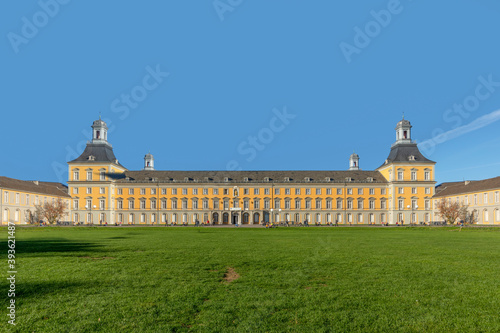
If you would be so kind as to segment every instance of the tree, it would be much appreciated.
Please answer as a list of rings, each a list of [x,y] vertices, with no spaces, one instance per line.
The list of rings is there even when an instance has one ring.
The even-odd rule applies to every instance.
[[[58,197],[58,199],[52,202],[48,201],[43,204],[44,205],[39,205],[35,206],[36,210],[34,214],[38,216],[42,219],[46,219],[49,223],[49,224],[53,224],[62,218],[66,213],[66,205],[62,199]]]
[[[26,222],[30,224],[35,224],[39,222],[41,218],[39,214],[40,212],[40,210],[39,209],[35,209],[32,213],[28,208],[26,216]]]
[[[452,202],[443,198],[437,202],[436,208],[440,216],[444,219],[446,223],[452,225],[459,221],[456,220],[462,221],[466,224],[474,224],[475,220],[474,214],[468,211],[469,206],[462,204],[458,201]]]

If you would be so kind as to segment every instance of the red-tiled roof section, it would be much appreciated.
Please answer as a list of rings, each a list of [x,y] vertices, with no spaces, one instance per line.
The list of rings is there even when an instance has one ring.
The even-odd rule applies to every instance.
[[[67,187],[61,183],[37,181],[27,181],[21,180],[0,176],[0,188],[11,190],[15,190],[36,193],[40,194],[57,196],[70,198]]]
[[[478,192],[497,189],[500,189],[500,177],[493,178],[477,181],[468,181],[456,182],[444,183],[440,185],[436,188],[436,193],[433,197],[443,197],[457,195],[474,192]]]

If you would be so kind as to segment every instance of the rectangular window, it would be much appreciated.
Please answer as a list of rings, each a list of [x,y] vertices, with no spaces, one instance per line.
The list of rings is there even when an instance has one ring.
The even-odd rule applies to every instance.
[[[337,195],[341,195],[342,193],[342,189],[341,188],[337,188]]]
[[[78,210],[79,206],[79,202],[78,199],[74,199],[73,202],[74,206],[73,204],[73,209],[76,210]]]
[[[330,188],[326,189],[326,193],[327,195],[331,195],[332,194],[332,190],[333,189]]]
[[[374,200],[370,200],[369,203],[369,209],[375,209],[375,202]]]
[[[430,194],[431,193],[431,189],[429,188],[425,188],[425,194]]]
[[[117,195],[123,195],[123,189],[119,188],[117,190]]]
[[[101,181],[105,181],[106,179],[106,177],[105,172],[101,171],[100,174],[100,179]]]
[[[484,203],[484,204],[488,204],[488,194],[486,193],[484,193],[484,201],[483,199]]]
[[[156,200],[151,200],[151,209],[156,209],[157,208],[156,205]]]
[[[204,195],[208,195],[208,189],[207,188],[203,188],[202,190],[202,194]]]
[[[198,189],[197,188],[193,188],[192,191],[193,195],[198,195]]]
[[[219,190],[216,188],[213,189],[213,194],[216,195],[220,194],[219,193]]]
[[[383,188],[381,190],[381,195],[386,195],[386,190],[387,189]]]
[[[182,190],[181,194],[182,192],[182,195],[187,195],[188,193],[188,189],[186,188],[182,188],[181,192]]]
[[[91,181],[92,179],[92,171],[87,171],[87,181]]]
[[[223,205],[223,209],[225,210],[229,209],[229,202],[228,200],[224,200]]]
[[[352,195],[353,191],[352,188],[348,188],[347,190],[347,194],[350,195]]]
[[[269,195],[270,193],[270,189],[269,188],[265,188],[264,191],[264,195]]]
[[[300,199],[296,199],[295,202],[295,209],[301,209],[301,201]]]
[[[88,187],[86,190],[87,195],[88,194],[91,194],[92,192],[92,188]]]
[[[73,192],[74,194],[78,194],[78,189],[76,186],[74,189],[73,187]]]
[[[171,192],[172,190],[172,195],[177,195],[177,188],[172,188],[172,189]]]
[[[198,200],[194,199],[192,202],[192,208],[194,209],[198,209]]]
[[[140,200],[140,209],[146,209],[146,201],[144,200]]]
[[[358,200],[358,209],[364,209],[364,205],[363,202],[364,204],[363,200]]]
[[[161,209],[167,209],[167,200],[162,200],[161,203]]]
[[[326,203],[326,209],[332,209],[332,202],[331,200],[327,200]]]
[[[301,188],[295,188],[295,195],[300,195],[300,191],[301,193],[300,189]]]
[[[337,200],[337,209],[342,209],[342,200]]]
[[[151,195],[156,195],[157,191],[157,189],[155,188],[151,188]]]
[[[207,201],[206,199],[202,201],[202,205],[203,209],[208,209],[209,207],[208,199]]]
[[[264,203],[264,209],[269,209],[270,208],[270,204],[269,200],[265,200]]]
[[[316,204],[316,209],[321,209],[321,201],[320,199],[316,199],[315,206]]]
[[[500,201],[500,196],[498,190],[497,193],[496,191],[494,195],[495,199],[495,203],[499,203]]]
[[[286,188],[285,191],[285,195],[290,195],[291,191],[290,193],[290,188]]]
[[[427,181],[431,180],[430,179],[430,173],[429,171],[425,171],[424,175],[424,179]]]
[[[404,194],[404,188],[398,188],[398,194]]]
[[[161,190],[161,194],[163,195],[167,195],[167,190],[168,189],[164,188],[162,189]]]
[[[305,203],[305,209],[311,209],[311,202],[310,200],[306,200]]]
[[[104,210],[105,208],[105,200],[101,199],[100,201],[100,205],[99,205],[101,210]]]
[[[402,171],[398,171],[398,180],[402,181],[403,179],[404,181],[404,172]]]
[[[145,195],[146,193],[146,189],[145,188],[141,188],[140,191],[140,195]]]
[[[129,195],[134,195],[134,189],[133,188],[129,188]]]
[[[256,199],[255,201],[254,199],[254,209],[260,209],[260,200]]]
[[[223,189],[223,193],[224,195],[228,195],[229,193],[229,189]]]
[[[173,200],[171,201],[172,209],[173,210],[177,210],[177,200]]]
[[[285,209],[290,209],[291,204],[290,206],[290,200],[285,200]]]
[[[321,188],[316,188],[315,193],[316,191],[316,195],[321,195]]]
[[[411,179],[412,181],[416,181],[417,179],[417,173],[416,171],[412,171],[411,174]]]
[[[79,181],[79,171],[74,171],[73,174],[73,180],[75,181]]]
[[[386,209],[386,201],[385,200],[381,200],[380,203],[381,205],[381,209]]]
[[[277,195],[281,194],[280,193],[280,189],[279,188],[275,188],[274,190],[274,194]]]
[[[417,194],[417,188],[413,187],[412,190],[412,194]]]
[[[430,200],[426,199],[424,203],[425,209],[426,210],[430,210]]]
[[[186,200],[182,200],[182,209],[187,209],[188,207],[188,201]]]
[[[87,199],[86,201],[86,205],[85,208],[88,209],[92,209],[92,201],[91,199]]]
[[[374,195],[375,193],[375,189],[374,188],[370,188],[369,191],[369,195]]]
[[[121,209],[119,210],[123,209],[123,202],[122,200],[118,200],[117,203],[117,209]]]
[[[101,186],[99,193],[101,194],[105,194],[105,188],[102,188]]]
[[[305,194],[307,195],[311,195],[311,189],[310,188],[306,188],[305,190]]]
[[[30,196],[28,193],[26,196],[26,205],[30,205]]]
[[[358,195],[363,195],[363,188],[358,188]]]
[[[15,203],[18,204],[19,204],[20,198],[20,197],[19,193],[16,193],[15,198]]]
[[[353,207],[353,202],[352,200],[348,200],[347,203],[347,209],[352,209]]]
[[[399,199],[398,202],[398,204],[399,210],[403,210],[404,208],[404,201],[403,199]]]

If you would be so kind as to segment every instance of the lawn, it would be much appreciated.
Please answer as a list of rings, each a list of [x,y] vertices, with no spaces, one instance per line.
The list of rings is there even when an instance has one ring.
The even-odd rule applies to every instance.
[[[343,332],[500,332],[500,229],[410,228],[327,227],[262,229],[258,228],[129,227],[71,228],[16,228],[17,277],[16,286],[16,327],[7,324],[8,286],[6,279],[1,280],[3,313],[0,331],[39,332]],[[7,258],[7,228],[2,228],[2,243],[4,263]],[[8,269],[4,264],[4,277]]]

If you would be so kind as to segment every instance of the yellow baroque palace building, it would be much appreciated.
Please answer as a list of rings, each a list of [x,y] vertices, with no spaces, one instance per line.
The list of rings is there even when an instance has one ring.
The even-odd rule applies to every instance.
[[[359,155],[351,154],[349,170],[337,171],[155,171],[153,155],[146,154],[144,169],[139,171],[131,171],[119,163],[108,140],[106,123],[99,119],[92,124],[93,139],[78,158],[69,162],[68,190],[72,198],[71,217],[73,222],[97,224],[160,224],[164,223],[191,224],[195,222],[221,224],[259,224],[265,222],[294,222],[353,224],[403,224],[429,222],[433,219],[432,199],[435,185],[434,162],[423,156],[411,138],[411,125],[408,120],[402,119],[396,126],[396,139],[387,158],[381,166],[373,171],[362,171],[359,166]]]
[[[9,222],[17,224],[28,224],[32,218],[37,206],[42,205],[47,202],[53,202],[58,199],[62,199],[67,206],[69,208],[71,199],[66,186],[60,183],[36,181],[26,181],[0,176],[0,211],[2,212],[0,218],[0,224],[8,224]],[[62,216],[61,220],[66,221],[70,220],[69,209],[63,218]]]

